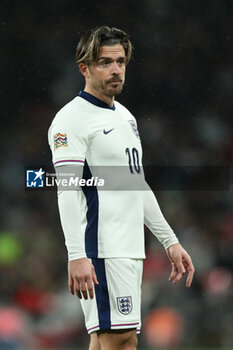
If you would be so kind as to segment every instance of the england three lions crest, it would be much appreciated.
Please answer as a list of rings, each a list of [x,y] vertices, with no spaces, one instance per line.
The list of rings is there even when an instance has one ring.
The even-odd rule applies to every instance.
[[[131,296],[127,296],[125,297],[117,297],[117,303],[119,312],[125,315],[127,315],[131,312],[133,307],[132,304],[132,298]]]
[[[134,120],[128,120],[129,123],[131,127],[133,132],[140,141],[140,137],[138,131],[137,126]]]

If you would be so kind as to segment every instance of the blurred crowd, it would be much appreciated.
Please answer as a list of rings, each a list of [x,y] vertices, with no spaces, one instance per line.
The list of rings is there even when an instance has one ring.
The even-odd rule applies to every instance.
[[[0,349],[44,349],[87,348],[88,341],[79,304],[67,291],[66,253],[57,207],[55,191],[25,191],[25,168],[51,165],[51,155],[47,141],[47,130],[56,112],[83,88],[84,81],[76,66],[74,57],[75,47],[83,31],[104,24],[121,28],[130,34],[134,47],[133,58],[127,69],[126,83],[123,93],[117,99],[129,108],[136,117],[144,151],[144,164],[159,166],[227,166],[229,177],[233,159],[233,44],[233,28],[232,24],[233,4],[231,0],[181,1],[160,0],[122,1],[111,4],[106,0],[89,2],[65,0],[37,1],[15,1],[1,3],[1,65],[2,143],[0,180],[1,188],[0,267]],[[233,346],[232,326],[233,322],[233,247],[233,197],[230,177],[225,191],[215,190],[210,191],[186,189],[160,191],[153,179],[157,175],[151,170],[149,183],[155,192],[165,217],[192,258],[197,271],[192,288],[187,290],[183,281],[175,286],[168,284],[170,265],[163,249],[151,233],[146,230],[146,243],[147,259],[144,264],[142,307],[143,328],[139,341],[141,348],[204,347],[214,347],[219,349]]]

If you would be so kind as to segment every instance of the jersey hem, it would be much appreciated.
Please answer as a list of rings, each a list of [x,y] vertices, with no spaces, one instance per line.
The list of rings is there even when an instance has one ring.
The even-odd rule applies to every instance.
[[[145,254],[139,255],[137,254],[133,255],[129,253],[130,254],[113,254],[115,255],[109,254],[100,254],[96,255],[96,253],[87,253],[87,257],[89,258],[98,259],[113,259],[117,258],[132,259],[145,259],[146,257],[146,255]]]

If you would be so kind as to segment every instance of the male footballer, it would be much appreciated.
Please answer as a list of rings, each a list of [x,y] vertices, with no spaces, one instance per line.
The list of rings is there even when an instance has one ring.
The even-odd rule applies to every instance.
[[[179,243],[177,238],[163,216],[153,193],[148,186],[147,190],[102,190],[97,186],[84,186],[81,190],[58,190],[58,206],[68,254],[68,284],[70,292],[80,299],[87,330],[90,335],[90,350],[135,350],[137,346],[137,335],[140,331],[141,323],[140,311],[141,305],[141,287],[143,260],[145,256],[144,237],[144,223],[163,245],[165,249],[172,266],[172,270],[169,280],[176,283],[187,273],[186,286],[190,287],[193,278],[194,268],[190,257]],[[133,180],[143,176],[142,161],[142,149],[135,118],[125,107],[115,100],[115,96],[121,93],[124,84],[126,67],[131,57],[132,47],[128,34],[119,29],[102,26],[86,33],[79,41],[76,51],[76,60],[79,68],[85,79],[85,87],[74,99],[63,107],[56,115],[49,130],[49,142],[56,171],[66,172],[67,168],[73,167],[86,179],[96,175],[96,169],[101,166],[114,169],[126,169],[129,177]],[[114,177],[118,178],[119,174],[116,170]]]

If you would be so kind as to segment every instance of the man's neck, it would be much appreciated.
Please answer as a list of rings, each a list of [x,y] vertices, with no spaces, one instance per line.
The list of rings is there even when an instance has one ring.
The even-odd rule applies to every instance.
[[[93,89],[91,89],[87,87],[86,88],[85,86],[84,91],[92,95],[105,103],[111,107],[113,107],[114,103],[114,97],[115,96],[111,97],[104,95],[97,91]]]

